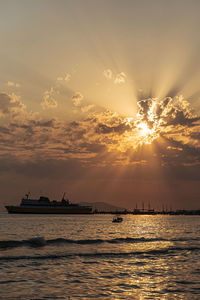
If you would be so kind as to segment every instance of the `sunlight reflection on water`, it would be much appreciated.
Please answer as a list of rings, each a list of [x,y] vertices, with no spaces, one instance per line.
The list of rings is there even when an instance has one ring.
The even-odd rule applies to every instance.
[[[0,275],[1,295],[2,299],[47,299],[65,299],[69,296],[73,299],[87,299],[91,298],[98,299],[199,299],[200,293],[200,266],[199,262],[200,246],[200,237],[197,229],[200,225],[200,218],[192,216],[140,216],[126,215],[123,222],[118,224],[112,224],[113,215],[69,216],[23,216],[1,214],[0,219]]]

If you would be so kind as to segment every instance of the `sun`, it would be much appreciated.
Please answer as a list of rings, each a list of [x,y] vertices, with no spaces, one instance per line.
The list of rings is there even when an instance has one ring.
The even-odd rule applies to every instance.
[[[147,124],[143,122],[142,122],[138,124],[137,128],[139,129],[140,135],[145,136],[146,136],[152,133],[152,130],[150,130]]]
[[[154,140],[159,137],[159,132],[157,127],[156,127],[154,123],[153,126],[149,127],[147,123],[148,122],[143,121],[137,122],[136,128],[137,130],[138,139],[140,144],[151,144],[153,141]]]
[[[148,135],[149,133],[150,135],[150,130],[147,124],[142,122],[140,124],[139,123],[137,127],[140,131],[140,134],[144,136]]]
[[[157,106],[157,100],[153,101],[153,100],[147,105],[145,101],[143,100],[142,105],[141,103],[139,111],[135,120],[133,117],[128,117],[126,118],[126,122],[127,128],[131,128],[126,133],[127,144],[134,143],[134,147],[140,146],[144,144],[152,144],[154,140],[158,139],[161,135],[163,131],[163,129],[162,125],[164,122],[164,120]],[[148,110],[147,109],[148,106]]]

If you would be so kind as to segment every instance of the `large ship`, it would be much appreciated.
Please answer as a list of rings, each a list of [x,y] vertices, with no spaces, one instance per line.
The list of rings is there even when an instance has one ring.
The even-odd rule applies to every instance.
[[[57,200],[50,201],[48,197],[41,196],[38,200],[32,199],[29,198],[29,192],[24,199],[23,197],[19,206],[5,206],[9,214],[10,213],[32,214],[88,214],[92,213],[92,207],[88,206],[84,206],[77,204],[70,203],[68,199],[65,200],[65,193],[61,201],[55,201]]]

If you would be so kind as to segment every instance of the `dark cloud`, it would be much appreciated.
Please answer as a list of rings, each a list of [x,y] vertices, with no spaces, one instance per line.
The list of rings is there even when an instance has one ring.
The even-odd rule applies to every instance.
[[[10,130],[7,128],[3,126],[0,126],[0,135],[1,133],[4,134],[10,134]]]
[[[194,132],[190,133],[190,136],[192,139],[200,141],[200,132]]]
[[[186,166],[184,167],[191,166],[196,166],[198,169],[200,166],[200,148],[187,144],[185,144],[181,141],[173,140],[175,139],[171,138],[162,137],[163,142],[154,141],[154,145],[155,149],[161,160],[161,161],[165,163],[165,166]]]
[[[69,126],[74,127],[75,127],[75,128],[79,126],[79,122],[74,121],[70,123]]]
[[[181,125],[191,127],[189,126],[193,126],[197,125],[195,123],[200,120],[200,117],[192,117],[186,112],[185,111],[174,108],[172,108],[169,112],[168,116],[167,116],[163,118],[165,122],[165,126],[172,125]]]
[[[138,106],[139,106],[139,110],[138,112],[142,117],[143,115],[145,120],[146,118],[148,113],[150,108],[151,108],[153,102],[152,99],[145,99],[147,100],[142,100],[137,102]]]
[[[166,177],[172,176],[173,171],[181,176],[181,170],[191,169],[191,178],[197,178],[197,172],[200,154],[198,141],[199,135],[197,129],[199,117],[193,115],[190,108],[185,100],[181,98],[173,99],[169,97],[159,101],[155,99],[150,99],[139,101],[138,119],[130,120],[113,112],[107,110],[89,113],[87,118],[78,121],[68,122],[55,119],[42,119],[37,116],[26,114],[24,118],[20,119],[13,119],[3,126],[0,127],[0,157],[4,157],[1,166],[1,171],[5,172],[6,168],[20,174],[30,174],[26,176],[37,176],[37,169],[39,176],[47,176],[48,172],[55,172],[49,177],[56,178],[65,177],[70,172],[70,168],[74,168],[77,172],[73,171],[74,177],[78,176],[79,169],[82,176],[89,168],[95,168],[98,173],[102,174],[103,170],[107,173],[109,168],[117,172],[121,166],[126,166],[126,174],[132,176],[132,178],[150,180],[150,178],[159,178],[155,165],[159,165],[160,170],[167,174]],[[146,122],[153,131],[148,135],[154,139],[148,140],[136,126],[142,122]],[[65,167],[67,171],[64,176],[64,171]],[[185,173],[182,177],[187,178]]]
[[[115,133],[122,134],[126,131],[130,131],[131,130],[130,126],[124,123],[122,123],[118,125],[114,126],[110,126],[105,124],[100,123],[97,125],[96,132],[99,133],[106,134]]]
[[[88,152],[89,153],[97,153],[102,152],[107,150],[105,149],[107,149],[105,145],[100,144],[96,143],[89,143],[85,142],[81,144],[80,145],[81,149],[82,149]]]
[[[200,119],[200,117],[193,115],[191,110],[189,107],[189,103],[180,96],[173,99],[171,97],[167,97],[164,99],[159,101],[155,99],[149,99],[138,101],[139,110],[138,111],[139,117],[139,121],[144,121],[148,124],[149,128],[151,128],[156,125],[156,122],[159,122],[159,125],[166,127],[172,125],[177,126],[175,125],[180,125],[190,127],[198,125],[197,123]]]

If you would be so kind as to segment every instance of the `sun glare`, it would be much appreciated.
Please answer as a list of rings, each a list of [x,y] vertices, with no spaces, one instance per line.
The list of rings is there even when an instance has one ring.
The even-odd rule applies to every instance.
[[[150,130],[147,124],[143,122],[140,123],[140,125],[139,123],[137,127],[140,131],[140,135],[145,136],[146,136],[152,133],[152,130]]]
[[[153,140],[157,138],[159,135],[159,134],[155,127],[149,128],[148,124],[146,122],[142,121],[143,122],[139,122],[136,127],[138,131],[138,137],[140,141],[141,145],[143,143],[147,144],[151,144]]]

